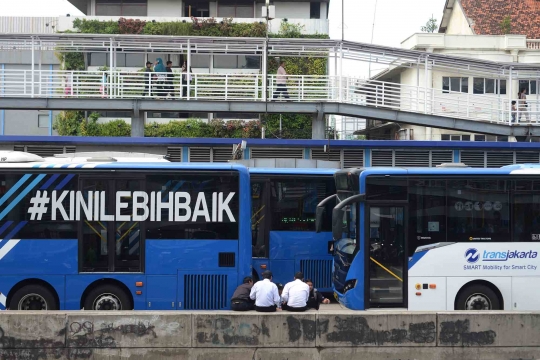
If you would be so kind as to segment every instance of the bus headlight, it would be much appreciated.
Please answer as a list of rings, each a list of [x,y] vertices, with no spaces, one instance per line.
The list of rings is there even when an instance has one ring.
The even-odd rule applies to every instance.
[[[344,288],[343,293],[345,293],[350,290],[354,288],[356,285],[356,279],[352,279],[354,280],[350,280],[346,281]]]

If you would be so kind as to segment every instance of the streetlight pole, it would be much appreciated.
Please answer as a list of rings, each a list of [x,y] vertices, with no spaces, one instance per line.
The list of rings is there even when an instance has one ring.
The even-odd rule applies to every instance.
[[[375,24],[377,5],[377,1],[379,0],[375,0],[375,4],[374,11],[372,28],[371,39],[370,43],[373,44],[374,28]],[[372,78],[371,77],[371,53],[368,68],[368,79]]]
[[[344,27],[345,29],[344,20],[344,1],[346,0],[342,0],[342,18],[341,23],[342,31],[342,35],[341,40],[344,41]]]

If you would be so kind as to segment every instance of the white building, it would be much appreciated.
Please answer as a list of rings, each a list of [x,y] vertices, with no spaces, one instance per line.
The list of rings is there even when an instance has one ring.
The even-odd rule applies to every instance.
[[[233,18],[233,22],[266,22],[261,16],[264,0],[220,0],[214,1],[192,0],[68,0],[86,16],[72,14],[56,17],[0,17],[0,33],[24,33],[43,34],[74,30],[73,21],[78,18],[103,21],[117,20],[121,17],[139,19],[148,22],[192,22],[191,17],[214,17],[218,22],[223,18]],[[329,0],[289,1],[274,0],[270,2],[275,6],[275,19],[269,21],[269,30],[274,33],[278,33],[283,20],[300,26],[303,34],[318,34],[329,35],[328,14]],[[48,112],[0,110],[0,135],[58,135],[51,128],[56,112]],[[261,56],[225,55],[208,56],[192,55],[191,60],[193,73],[259,73],[262,65]],[[158,56],[165,62],[169,59],[173,64],[173,71],[179,72],[185,59],[179,54],[162,55],[157,56],[151,53],[118,54],[116,68],[128,71],[136,71],[144,67],[146,61],[154,62]],[[0,70],[30,70],[31,56],[29,50],[18,52],[0,52]],[[162,112],[147,114],[147,122],[164,122],[189,116],[206,117],[222,117],[226,114],[183,114]],[[88,70],[95,70],[101,67],[110,66],[108,53],[88,53],[85,59]],[[61,64],[53,52],[41,52],[41,69],[59,70]],[[102,112],[102,120],[122,118],[129,122],[131,114],[115,111]],[[247,118],[241,114],[227,114],[229,118]]]
[[[534,0],[507,1],[503,2],[495,0],[446,0],[442,19],[438,33],[417,33],[410,36],[401,43],[403,48],[475,59],[501,62],[533,64],[540,64],[540,1]],[[508,80],[486,77],[480,73],[460,75],[450,69],[446,71],[436,67],[426,71],[423,66],[419,68],[409,67],[393,67],[374,77],[378,80],[404,85],[424,86],[447,93],[483,94],[498,99],[517,98],[518,89],[528,88],[527,101],[538,102],[539,84],[535,79]],[[448,140],[482,141],[491,140],[508,141],[506,137],[489,136],[402,124],[385,124],[368,120],[368,128],[362,133],[373,139]],[[531,140],[522,138],[517,141]]]

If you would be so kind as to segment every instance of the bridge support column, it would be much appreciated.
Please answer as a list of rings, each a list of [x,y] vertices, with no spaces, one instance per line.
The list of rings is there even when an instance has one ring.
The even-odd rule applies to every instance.
[[[136,109],[134,109],[132,113],[131,124],[131,137],[144,137],[144,119],[145,113],[140,111],[137,107]]]
[[[325,139],[325,118],[323,112],[320,111],[312,116],[312,139]]]

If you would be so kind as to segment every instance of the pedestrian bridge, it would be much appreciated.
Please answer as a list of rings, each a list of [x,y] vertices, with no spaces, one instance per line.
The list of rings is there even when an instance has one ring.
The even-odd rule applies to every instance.
[[[540,136],[540,104],[537,95],[528,95],[526,108],[516,99],[519,79],[539,79],[540,66],[491,62],[366,44],[328,40],[292,39],[158,37],[152,36],[60,34],[56,35],[0,35],[0,51],[21,50],[31,51],[33,59],[41,59],[40,51],[85,52],[107,51],[113,66],[118,52],[146,51],[187,54],[187,68],[191,68],[191,54],[248,54],[262,57],[262,70],[258,73],[239,72],[219,73],[210,70],[205,73],[194,71],[188,83],[182,83],[182,74],[177,72],[169,79],[133,70],[119,69],[114,66],[104,71],[95,70],[73,71],[46,69],[33,61],[30,69],[0,69],[0,109],[85,110],[106,110],[133,111],[133,135],[142,136],[144,127],[140,112],[151,111],[189,112],[302,113],[313,115],[314,138],[322,138],[324,134],[324,115],[332,114],[505,136]],[[326,57],[334,60],[335,70],[331,76],[287,75],[287,96],[278,91],[275,75],[266,74],[267,57]],[[342,76],[343,59],[389,65],[389,69],[402,68],[412,70],[416,78],[416,85],[387,81]],[[505,82],[507,95],[497,90],[495,94],[479,94],[457,91],[452,87],[432,88],[437,71],[448,74],[454,71],[461,76],[495,78]],[[513,100],[517,106],[512,108]]]

